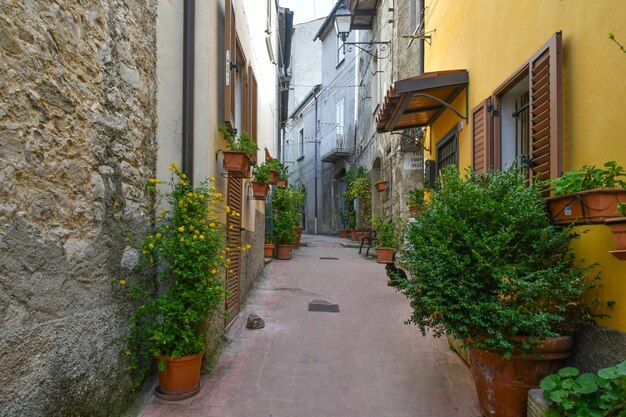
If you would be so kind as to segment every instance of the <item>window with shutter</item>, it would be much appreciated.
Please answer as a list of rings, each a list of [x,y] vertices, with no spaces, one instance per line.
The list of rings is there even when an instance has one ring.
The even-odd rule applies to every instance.
[[[562,170],[562,150],[561,91],[562,64],[561,35],[559,31],[510,77],[494,91],[491,102],[495,111],[492,115],[492,132],[493,140],[490,140],[488,130],[486,144],[492,146],[493,166],[501,169],[510,166],[516,166],[524,170],[531,182],[537,180],[541,181],[558,177]],[[475,141],[481,140],[481,105],[475,109],[478,120],[474,121],[477,125],[473,127],[477,134]],[[474,169],[485,161],[474,159]],[[477,151],[474,158],[481,156]],[[474,143],[475,150],[480,147]]]
[[[473,155],[472,159],[473,163],[472,167],[475,172],[485,172],[493,166],[492,147],[492,122],[490,109],[491,99],[489,97],[472,110],[472,151]]]
[[[241,245],[241,217],[229,214],[227,220],[227,244],[229,249],[228,256],[230,263],[227,269],[226,276],[226,287],[227,293],[225,301],[225,310],[227,314],[225,320],[225,326],[227,327],[233,322],[240,310],[240,267],[241,253],[240,249]],[[236,212],[241,213],[242,203],[243,179],[239,178],[229,177],[228,183],[227,205]]]
[[[225,28],[224,43],[225,69],[224,112],[224,121],[228,124],[231,129],[235,129],[235,70],[236,56],[235,47],[236,43],[235,22],[235,17],[233,5],[231,0],[225,0]]]

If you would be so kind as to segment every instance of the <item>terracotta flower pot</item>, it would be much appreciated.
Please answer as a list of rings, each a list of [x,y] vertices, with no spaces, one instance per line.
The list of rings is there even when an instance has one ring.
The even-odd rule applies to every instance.
[[[359,234],[358,230],[354,229],[350,230],[351,239],[356,241],[357,239],[358,241],[358,234]]]
[[[626,189],[596,189],[559,196],[547,197],[546,201],[553,224],[600,224],[604,223],[606,219],[619,216],[616,210],[617,202],[626,202]]]
[[[265,244],[264,247],[264,257],[267,258],[271,258],[273,254],[274,246],[273,244]]]
[[[279,175],[278,171],[273,170],[269,170],[270,177],[269,182],[270,185],[274,185],[278,179]]]
[[[393,263],[393,259],[394,249],[392,248],[386,248],[380,247],[382,248],[376,248],[377,258],[377,262],[379,263],[383,263],[387,264],[389,263]]]
[[[253,191],[253,198],[256,200],[261,200],[265,201],[266,200],[269,189],[269,184],[267,183],[261,184],[255,181],[252,181],[251,183]]]
[[[605,224],[610,227],[613,234],[613,238],[616,250],[610,251],[615,257],[621,260],[626,260],[626,217],[617,217],[619,218],[607,219]]]
[[[276,182],[276,186],[280,188],[286,188],[287,186],[287,180],[285,179],[277,179]]]
[[[421,208],[418,206],[412,206],[414,205],[408,207],[409,209],[409,213],[412,215],[410,216],[416,217],[421,215]]]
[[[380,181],[375,184],[375,187],[378,192],[381,192],[385,190],[387,185],[387,181]]]
[[[300,226],[295,226],[294,229],[296,232],[293,243],[294,248],[298,249],[299,247],[300,249],[300,242],[302,233],[304,229],[304,227]]]
[[[244,152],[239,152],[223,151],[224,159],[224,166],[229,175],[235,177],[247,177],[249,173],[250,159]]]
[[[291,258],[292,253],[293,249],[293,245],[286,245],[278,244],[277,247],[277,259],[284,260],[290,260]]]
[[[165,357],[165,371],[159,370],[159,385],[155,392],[158,397],[161,394],[169,400],[175,400],[187,398],[194,395],[199,391],[200,381],[200,375],[203,353],[200,353],[173,359],[169,357]],[[160,361],[162,357],[156,357],[157,361]]]
[[[569,356],[573,338],[566,336],[553,338],[548,338],[544,341],[539,341],[535,348],[524,354],[520,352],[514,352],[510,359],[506,359],[496,352],[473,349],[470,352],[472,372],[474,377],[479,402],[483,415],[487,417],[525,417],[527,413],[527,402],[528,390],[539,386],[540,381],[546,376],[555,372],[561,367],[563,360]]]
[[[349,231],[344,229],[343,229],[339,231],[339,236],[342,238],[347,238],[348,236]]]

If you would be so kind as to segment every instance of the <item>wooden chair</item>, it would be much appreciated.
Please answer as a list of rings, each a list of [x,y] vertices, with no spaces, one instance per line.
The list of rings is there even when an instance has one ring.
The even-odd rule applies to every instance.
[[[369,256],[369,252],[370,248],[374,245],[377,239],[377,233],[376,231],[371,229],[366,229],[368,230],[364,230],[362,235],[360,239],[361,242],[358,253],[360,254],[362,253],[362,249],[365,244],[367,244],[367,248],[365,256]]]

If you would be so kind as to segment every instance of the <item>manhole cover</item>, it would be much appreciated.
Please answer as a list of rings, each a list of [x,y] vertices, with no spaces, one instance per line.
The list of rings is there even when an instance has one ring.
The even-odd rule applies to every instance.
[[[321,257],[318,259],[323,260],[339,260],[339,258],[333,257]]]
[[[339,308],[338,304],[334,304],[329,301],[325,300],[314,300],[309,303],[308,311],[321,312],[328,312],[339,313]]]

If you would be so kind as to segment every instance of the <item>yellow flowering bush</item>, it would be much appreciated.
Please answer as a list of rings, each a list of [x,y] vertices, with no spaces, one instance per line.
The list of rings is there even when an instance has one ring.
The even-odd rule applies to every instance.
[[[223,256],[226,252],[226,234],[225,227],[216,216],[222,202],[222,197],[208,181],[194,188],[175,162],[170,167],[171,174],[170,191],[162,194],[155,186],[163,181],[150,179],[146,187],[155,194],[158,201],[169,206],[168,210],[161,210],[155,223],[153,233],[147,236],[142,247],[142,266],[149,271],[156,271],[158,292],[154,295],[154,281],[128,285],[133,296],[141,302],[141,306],[131,315],[127,352],[132,358],[132,369],[138,373],[139,380],[143,379],[153,357],[179,357],[198,353],[204,351],[208,320],[225,297],[223,278],[227,263]],[[161,360],[158,365],[163,369],[165,361]]]

